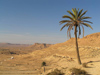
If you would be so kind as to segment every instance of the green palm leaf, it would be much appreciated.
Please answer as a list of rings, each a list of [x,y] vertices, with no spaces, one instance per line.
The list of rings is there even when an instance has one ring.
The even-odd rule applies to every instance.
[[[63,20],[59,22],[60,24],[60,25],[67,22],[73,22],[69,20]]]
[[[83,10],[82,8],[78,14],[78,18],[79,17]]]
[[[74,13],[75,17],[74,21],[76,18],[77,20],[77,12],[76,7],[74,10],[72,7],[72,12]]]
[[[77,11],[75,7],[76,15],[75,17],[77,21],[78,15],[78,9]]]
[[[91,17],[82,17],[81,20],[84,19],[91,19]]]
[[[87,11],[86,11],[79,16],[80,17],[81,17],[85,14],[86,14]]]
[[[72,8],[72,11],[75,16],[75,9]]]
[[[93,24],[92,22],[84,20],[81,21],[86,22]]]
[[[75,18],[75,15],[71,12],[68,10],[67,12],[74,18]]]
[[[67,15],[65,15],[61,18],[68,18],[72,20],[73,20],[73,18]]]
[[[82,26],[82,30],[83,30],[83,37],[84,37],[84,28],[83,25],[87,26],[87,27],[90,27],[91,29],[93,29],[88,23],[91,23],[92,24],[92,22],[91,21],[88,21],[84,19],[90,19],[91,17],[88,17],[87,16],[86,17],[82,15],[85,15],[87,11],[83,12],[83,9],[79,10],[80,9],[72,8],[72,12],[70,11],[69,10],[67,11],[71,16],[65,15],[62,18],[66,18],[71,20],[63,20],[59,22],[60,24],[67,23],[61,28],[61,31],[64,27],[68,27],[68,31],[67,31],[70,37],[70,32],[73,27],[73,26],[76,26],[79,27],[79,37],[81,35],[81,29],[80,26]],[[82,13],[83,12],[83,13]],[[69,26],[69,27],[68,26]]]
[[[66,23],[68,24],[65,24],[60,30],[61,32],[63,28],[69,26],[71,24]]]
[[[92,26],[86,23],[80,23],[86,26],[91,28],[92,29],[94,28],[90,27]]]

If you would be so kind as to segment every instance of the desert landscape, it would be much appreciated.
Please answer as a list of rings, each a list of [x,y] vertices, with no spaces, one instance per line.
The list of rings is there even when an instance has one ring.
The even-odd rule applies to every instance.
[[[96,33],[94,33],[78,39],[79,46],[79,50],[82,63],[86,63],[87,64],[86,66],[88,67],[81,66],[83,65],[78,65],[76,55],[75,42],[75,38],[72,38],[66,41],[66,42],[55,44],[42,44],[36,43],[33,45],[25,45],[17,47],[1,46],[0,49],[0,75],[33,75],[46,75],[52,71],[56,70],[54,69],[62,70],[60,71],[66,74],[64,75],[71,75],[70,69],[72,68],[76,68],[84,70],[90,75],[99,75],[100,73],[100,32]],[[46,62],[45,71],[45,73],[43,67],[41,66],[42,62]]]
[[[100,10],[98,10],[98,7],[100,7],[100,1],[98,0],[47,0],[0,0],[0,75],[100,75],[100,24],[99,26],[100,20],[100,15],[99,17]]]

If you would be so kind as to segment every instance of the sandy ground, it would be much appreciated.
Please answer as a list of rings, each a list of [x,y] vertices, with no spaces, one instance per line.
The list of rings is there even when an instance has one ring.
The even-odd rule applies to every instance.
[[[74,68],[78,68],[82,69],[86,71],[91,75],[100,75],[100,45],[99,41],[100,37],[100,33],[98,33],[96,34],[90,35],[78,40],[79,44],[79,47],[80,55],[82,63],[87,63],[87,68],[83,67],[81,66],[83,65],[78,65],[76,55],[75,44],[74,46],[75,42],[74,39],[71,39],[63,43],[56,44],[47,48],[41,50],[37,50],[27,54],[23,54],[17,55],[16,54],[10,55],[1,54],[0,57],[0,75],[24,75],[22,74],[27,75],[45,75],[50,72],[57,68],[58,69],[65,73],[65,75],[71,75],[69,69]],[[46,67],[45,65],[45,70],[46,70],[44,74],[43,70],[43,66],[42,68],[41,64],[44,60],[45,61],[47,65]],[[14,57],[12,60],[11,57]],[[94,35],[96,36],[93,36]]]
[[[87,68],[82,67],[82,66],[78,65],[76,57],[75,47],[69,46],[71,47],[67,46],[60,47],[54,46],[56,47],[51,47],[46,49],[35,51],[31,53],[27,54],[19,55],[6,55],[2,54],[0,60],[0,75],[24,75],[22,74],[29,75],[45,75],[50,72],[57,68],[58,69],[65,73],[65,75],[70,75],[69,69],[73,68],[74,67],[82,69],[87,71],[89,74],[94,75],[100,75],[100,49],[93,47],[79,47],[80,51],[80,54],[82,63],[87,63]],[[44,60],[47,64],[47,66],[45,66],[46,70],[44,74],[43,69],[43,67],[41,67],[41,64]],[[14,57],[12,60],[11,57]]]

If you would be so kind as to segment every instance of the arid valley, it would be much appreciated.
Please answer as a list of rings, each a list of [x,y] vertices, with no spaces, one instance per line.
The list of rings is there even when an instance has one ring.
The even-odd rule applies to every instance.
[[[65,75],[71,75],[69,69],[74,67],[77,68],[82,69],[88,72],[88,74],[93,75],[100,75],[100,32],[96,33],[94,33],[86,36],[82,38],[78,39],[79,49],[81,59],[82,63],[87,63],[87,67],[86,68],[81,65],[78,65],[76,55],[75,44],[75,40],[76,39],[72,38],[65,42],[52,45],[50,44],[43,44],[35,43],[34,45],[30,45],[12,46],[7,45],[5,46],[0,46],[0,75],[45,75],[50,72],[54,70],[54,69],[58,69],[65,73]],[[45,72],[43,70],[43,66],[42,68],[41,64],[44,60],[45,63],[46,61]]]

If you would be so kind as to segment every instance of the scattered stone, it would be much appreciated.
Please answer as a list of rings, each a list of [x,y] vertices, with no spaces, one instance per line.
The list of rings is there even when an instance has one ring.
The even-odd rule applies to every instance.
[[[12,59],[14,59],[13,55],[11,58]]]

